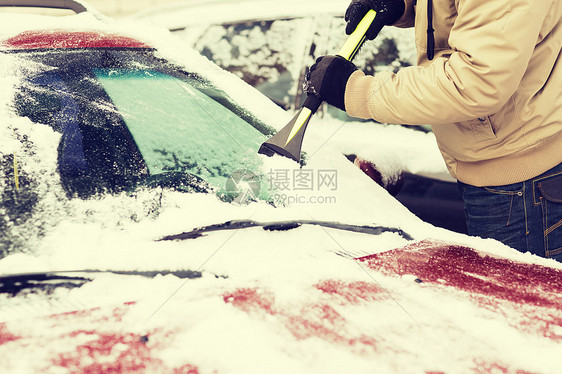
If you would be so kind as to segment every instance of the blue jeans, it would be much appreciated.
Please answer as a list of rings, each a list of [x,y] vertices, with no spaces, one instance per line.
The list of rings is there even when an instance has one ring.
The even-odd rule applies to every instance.
[[[522,252],[528,252],[562,262],[562,163],[552,169],[528,181],[503,186],[487,187],[477,187],[458,182],[459,189],[465,204],[465,211],[468,229],[470,235],[486,238],[493,238],[509,246]]]

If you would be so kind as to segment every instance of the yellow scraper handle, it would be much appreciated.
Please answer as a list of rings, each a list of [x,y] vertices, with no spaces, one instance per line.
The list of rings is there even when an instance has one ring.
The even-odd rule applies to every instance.
[[[317,111],[323,100],[314,95],[308,95],[302,107],[289,123],[273,136],[261,145],[258,153],[270,156],[277,154],[290,158],[299,163],[303,137],[307,126],[312,116]],[[359,50],[366,38],[366,34],[374,20],[377,13],[373,10],[369,10],[359,23],[353,33],[349,36],[337,55],[349,61],[351,61]]]
[[[349,61],[353,59],[355,55],[358,51],[365,40],[367,31],[371,25],[375,18],[377,13],[371,9],[366,14],[363,18],[359,23],[355,30],[348,38],[340,50],[337,54],[342,57]]]

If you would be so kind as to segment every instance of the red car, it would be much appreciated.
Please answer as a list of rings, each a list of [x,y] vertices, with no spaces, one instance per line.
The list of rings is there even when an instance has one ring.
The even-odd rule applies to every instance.
[[[258,155],[256,151],[269,134],[286,123],[286,113],[249,86],[192,52],[165,32],[140,25],[111,23],[95,17],[84,2],[63,2],[81,13],[63,18],[0,16],[0,248],[0,368],[9,373],[51,372],[92,373],[357,373],[556,372],[562,334],[562,265],[510,249],[495,241],[470,237],[431,226],[418,219],[344,157],[340,150],[324,146],[312,131],[306,146],[315,150],[302,168],[289,160]]]

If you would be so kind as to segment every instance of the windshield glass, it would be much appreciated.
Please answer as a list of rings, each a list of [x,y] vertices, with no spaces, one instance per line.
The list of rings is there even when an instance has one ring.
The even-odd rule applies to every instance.
[[[257,149],[272,131],[249,112],[232,101],[225,92],[217,89],[197,75],[185,72],[170,64],[155,57],[152,50],[105,50],[31,52],[20,54],[39,63],[40,68],[26,77],[15,99],[15,107],[19,115],[27,117],[36,123],[46,124],[62,135],[58,151],[59,171],[63,185],[69,193],[85,197],[98,192],[128,189],[140,185],[171,187],[189,191],[208,191],[210,186],[221,193],[234,172],[241,170],[260,170]]]
[[[219,189],[224,186],[227,178],[236,170],[255,166],[256,159],[255,155],[265,136],[234,113],[223,106],[207,93],[200,91],[205,86],[193,79],[181,80],[157,71],[146,71],[126,69],[94,69],[95,75],[121,114],[143,157],[151,175],[169,172],[188,172],[201,177]]]

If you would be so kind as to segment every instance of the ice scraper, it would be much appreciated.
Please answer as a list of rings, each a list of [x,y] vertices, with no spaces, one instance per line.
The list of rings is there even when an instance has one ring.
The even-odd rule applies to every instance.
[[[300,109],[289,123],[277,133],[261,145],[258,153],[270,156],[277,154],[290,158],[299,163],[300,161],[301,148],[305,131],[308,124],[312,116],[317,110],[323,101],[314,95],[309,95]],[[354,31],[348,38],[337,54],[349,61],[353,59],[366,38],[366,34],[377,14],[374,10],[370,10],[363,18]]]

